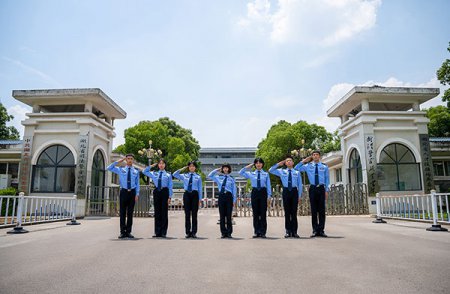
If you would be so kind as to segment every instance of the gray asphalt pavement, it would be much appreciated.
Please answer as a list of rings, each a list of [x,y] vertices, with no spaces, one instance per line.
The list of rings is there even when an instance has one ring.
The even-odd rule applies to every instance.
[[[169,214],[169,239],[152,239],[153,229],[153,218],[135,218],[133,233],[137,240],[117,240],[119,218],[91,218],[80,220],[81,226],[67,226],[63,223],[44,224],[26,227],[31,233],[19,235],[6,235],[7,229],[0,229],[0,293],[450,293],[450,233],[426,232],[427,224],[397,221],[391,221],[387,224],[373,224],[371,218],[364,216],[327,217],[326,231],[330,237],[310,239],[310,218],[299,217],[299,232],[302,239],[283,239],[284,218],[268,218],[268,239],[252,239],[252,218],[235,218],[234,239],[219,239],[218,213],[205,211],[199,215],[199,240],[184,239],[184,215],[178,211]]]

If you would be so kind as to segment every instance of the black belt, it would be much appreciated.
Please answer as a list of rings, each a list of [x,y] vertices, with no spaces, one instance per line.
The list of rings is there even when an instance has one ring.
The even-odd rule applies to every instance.
[[[131,191],[135,190],[135,188],[131,189],[123,188],[120,189],[128,192],[132,192]]]
[[[256,187],[252,187],[253,190],[260,191],[266,190],[266,187],[262,187],[260,188]]]
[[[320,187],[324,187],[324,184],[320,184],[318,185],[310,185],[310,187],[319,188]]]

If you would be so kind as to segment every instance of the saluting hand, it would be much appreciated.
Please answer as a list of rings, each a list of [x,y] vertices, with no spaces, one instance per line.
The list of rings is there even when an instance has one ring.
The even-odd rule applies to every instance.
[[[287,160],[283,160],[283,161],[278,162],[278,166],[282,166],[285,165],[285,161]]]
[[[253,166],[252,162],[251,164],[249,164],[245,167],[247,168],[251,168]]]

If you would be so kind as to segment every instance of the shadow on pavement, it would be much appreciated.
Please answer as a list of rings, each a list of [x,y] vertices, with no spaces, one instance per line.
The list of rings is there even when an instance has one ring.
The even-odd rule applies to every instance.
[[[126,238],[120,239],[116,238],[114,239],[110,239],[110,241],[124,241],[122,242],[129,241],[136,241],[144,239],[142,238],[138,238],[134,237],[136,238]]]
[[[245,238],[234,237],[232,238],[226,238],[222,239],[221,237],[216,238],[219,240],[235,240],[233,241],[245,240]]]
[[[199,237],[195,238],[180,238],[180,240],[190,241],[191,239],[192,241],[199,240],[208,240],[208,238],[206,237]]]
[[[170,237],[168,236],[164,238],[160,237],[153,237],[147,239],[162,240],[175,240],[179,238],[174,237]]]

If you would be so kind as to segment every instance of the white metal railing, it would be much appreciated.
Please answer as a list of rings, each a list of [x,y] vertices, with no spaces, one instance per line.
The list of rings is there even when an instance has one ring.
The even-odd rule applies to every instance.
[[[77,199],[75,194],[73,197],[60,197],[38,196],[25,196],[22,192],[17,196],[0,196],[0,228],[14,226],[15,224],[14,232],[27,232],[22,228],[22,224],[30,224],[57,221],[60,220],[71,220],[71,224],[80,224],[76,222],[76,211]]]
[[[412,220],[431,222],[433,223],[432,227],[428,230],[436,230],[445,231],[448,229],[441,228],[440,224],[450,224],[449,205],[450,193],[437,193],[433,189],[430,194],[425,194],[421,195],[417,194],[413,195],[402,195],[382,196],[377,193],[376,198],[377,220],[373,222],[383,223],[383,218],[388,218]]]

